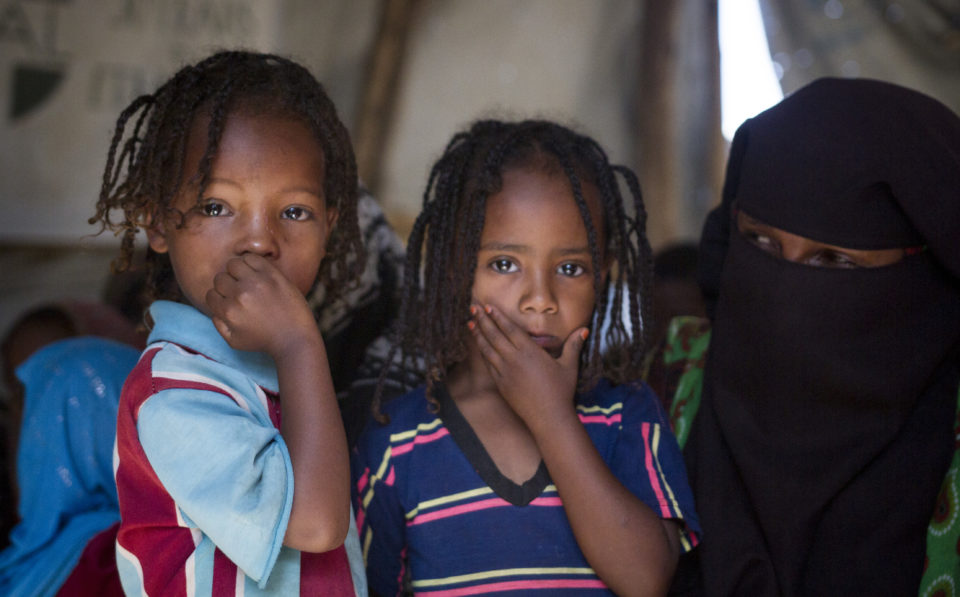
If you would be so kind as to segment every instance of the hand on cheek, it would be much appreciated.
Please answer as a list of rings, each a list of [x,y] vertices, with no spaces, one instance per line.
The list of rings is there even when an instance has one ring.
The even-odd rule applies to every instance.
[[[262,256],[250,254],[229,259],[224,270],[215,276],[213,286],[207,293],[205,299],[216,328],[234,349],[266,352],[275,356],[293,348],[297,342],[318,333],[312,314],[303,295],[278,269]]]
[[[585,327],[577,328],[566,338],[560,358],[555,358],[534,342],[525,331],[492,306],[472,305],[471,310],[472,318],[468,324],[483,359],[501,394],[511,407],[532,429],[534,425],[547,420],[548,415],[573,411],[573,398],[577,385],[580,351],[589,332]]]

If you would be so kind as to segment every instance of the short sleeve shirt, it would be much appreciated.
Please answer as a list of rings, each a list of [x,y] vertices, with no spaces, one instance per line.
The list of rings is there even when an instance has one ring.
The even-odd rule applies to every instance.
[[[407,574],[417,595],[462,595],[495,592],[508,595],[569,590],[579,594],[611,594],[586,561],[575,540],[559,496],[543,464],[531,479],[519,486],[500,474],[446,391],[438,387],[439,412],[431,408],[422,387],[389,403],[384,410],[391,420],[386,426],[372,421],[361,436],[353,460],[355,505],[371,590],[381,595],[397,595]],[[658,400],[646,385],[613,385],[603,380],[591,392],[577,397],[578,416],[606,464],[623,485],[661,517],[681,522],[681,543],[687,551],[699,542],[699,528],[682,458]]]
[[[278,429],[281,415],[276,370],[267,354],[233,350],[222,338],[209,318],[188,305],[159,301],[150,308],[155,325],[143,355],[123,388],[118,419],[116,474],[121,515],[117,546],[118,569],[127,594],[284,594],[366,594],[355,529],[350,532],[344,547],[322,554],[303,553],[283,546],[295,486],[289,453]]]

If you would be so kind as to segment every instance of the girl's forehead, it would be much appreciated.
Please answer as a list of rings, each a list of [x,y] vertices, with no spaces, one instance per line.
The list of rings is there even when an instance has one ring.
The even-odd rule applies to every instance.
[[[503,176],[503,182],[499,191],[489,196],[486,201],[486,212],[482,236],[487,237],[493,234],[509,231],[513,236],[523,236],[526,231],[540,230],[548,221],[557,235],[576,235],[585,241],[589,239],[588,227],[574,196],[572,183],[562,171],[548,172],[538,169],[519,168],[506,171]],[[602,232],[602,211],[599,193],[594,185],[587,183],[582,185],[581,192],[589,212],[592,228]]]
[[[502,183],[499,191],[490,195],[487,199],[488,206],[492,200],[525,200],[538,199],[555,206],[568,204],[577,206],[574,190],[574,183],[562,169],[524,168],[507,169],[502,175]],[[594,184],[580,180],[578,183],[581,196],[591,212],[601,212],[601,203],[598,190]]]
[[[222,132],[232,122],[243,119],[269,121],[291,121],[297,123],[313,133],[315,128],[309,116],[281,103],[278,99],[265,97],[260,101],[253,98],[240,98],[230,103],[226,109],[221,111],[215,123],[212,112],[213,106],[206,104],[201,104],[193,113],[189,120],[188,135],[198,134],[207,140],[212,127],[218,126]]]
[[[208,109],[199,111],[192,118],[185,140],[185,155],[198,152],[202,155],[209,147],[211,133],[215,127],[219,129],[215,155],[224,149],[224,140],[228,133],[243,129],[249,134],[269,137],[274,135],[276,128],[299,129],[303,138],[312,138],[313,143],[320,154],[324,154],[322,144],[313,127],[305,118],[292,112],[278,109],[260,109],[240,105],[229,110],[222,118],[221,122],[215,124]]]
[[[272,163],[277,164],[277,169],[267,170],[265,174],[275,173],[279,177],[281,169],[288,177],[293,171],[300,172],[302,180],[316,180],[321,185],[326,176],[325,153],[310,127],[298,119],[275,113],[255,113],[239,110],[227,115],[220,129],[215,149],[210,155],[211,160],[206,170],[204,164],[204,157],[210,149],[210,116],[199,116],[193,121],[184,146],[181,184],[200,182],[202,173],[204,179],[225,178],[233,180],[259,170],[261,164]]]

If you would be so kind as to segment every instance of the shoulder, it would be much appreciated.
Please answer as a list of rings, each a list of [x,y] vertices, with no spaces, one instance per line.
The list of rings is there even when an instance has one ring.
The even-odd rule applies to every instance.
[[[247,372],[231,363],[218,360],[208,355],[175,342],[161,341],[147,347],[141,361],[149,355],[149,359],[151,375],[157,380],[163,380],[168,385],[174,387],[182,385],[198,389],[202,386],[222,392],[231,388],[246,392],[252,392],[257,385],[254,379]]]
[[[161,341],[148,345],[127,380],[120,403],[137,413],[150,402],[149,411],[179,410],[183,403],[189,402],[193,408],[204,408],[203,404],[220,412],[224,406],[228,408],[238,408],[249,413],[260,413],[262,418],[267,416],[268,410],[266,394],[260,386],[244,372],[232,366],[221,363],[173,342]],[[200,399],[208,395],[210,399]]]
[[[437,414],[426,396],[426,386],[421,386],[392,398],[382,405],[381,412],[384,416],[384,422],[371,419],[365,429],[365,434],[378,432],[389,433],[394,433],[420,424],[438,418]]]
[[[667,426],[667,417],[659,399],[650,387],[642,379],[616,385],[607,379],[603,378],[588,392],[579,397],[577,407],[582,419],[584,413],[605,413],[608,417],[619,414],[623,420],[650,422]]]
[[[405,394],[393,398],[382,407],[381,411],[384,416],[384,421],[378,421],[372,417],[368,422],[358,440],[358,447],[362,450],[366,449],[380,451],[388,445],[396,447],[413,441],[417,436],[435,432],[444,427],[438,414],[426,398],[425,387],[421,386]]]
[[[382,406],[382,412],[391,418],[416,419],[425,416],[422,412],[429,409],[430,404],[426,396],[426,386],[422,385],[409,391],[389,399]]]

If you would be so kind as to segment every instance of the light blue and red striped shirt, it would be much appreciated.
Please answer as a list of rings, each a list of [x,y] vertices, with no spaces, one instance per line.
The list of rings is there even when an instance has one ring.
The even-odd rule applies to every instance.
[[[269,355],[234,350],[224,341],[209,318],[190,306],[159,300],[149,310],[155,324],[148,345],[123,388],[118,416],[115,468],[121,518],[117,542],[117,562],[124,590],[129,595],[173,596],[332,595],[367,595],[356,529],[352,528],[343,547],[321,554],[301,552],[282,545],[292,504],[294,481],[289,453],[279,432],[280,408],[276,370]]]
[[[436,387],[439,411],[432,413],[422,387],[387,404],[383,411],[391,418],[386,426],[372,420],[359,440],[353,462],[355,508],[371,591],[382,596],[399,594],[407,574],[415,594],[427,597],[453,597],[493,593],[500,595],[541,594],[612,594],[587,563],[576,542],[558,494],[543,463],[532,478],[520,486],[501,474],[443,386]],[[662,518],[680,522],[682,548],[689,550],[699,541],[699,527],[681,455],[658,400],[648,386],[612,385],[603,379],[592,391],[577,397],[577,412],[600,455],[620,482]]]

